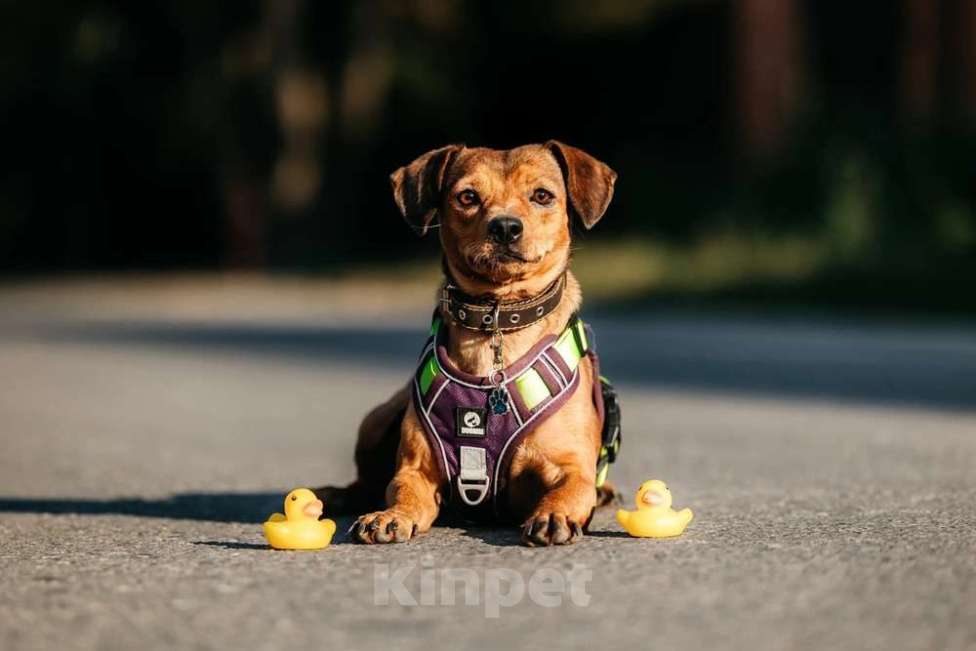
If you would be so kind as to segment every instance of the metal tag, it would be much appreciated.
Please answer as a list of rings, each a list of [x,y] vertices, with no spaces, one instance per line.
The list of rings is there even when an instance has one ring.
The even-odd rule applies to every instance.
[[[509,409],[508,402],[508,393],[504,386],[496,386],[489,395],[489,405],[493,414],[499,415],[503,415],[507,413]]]

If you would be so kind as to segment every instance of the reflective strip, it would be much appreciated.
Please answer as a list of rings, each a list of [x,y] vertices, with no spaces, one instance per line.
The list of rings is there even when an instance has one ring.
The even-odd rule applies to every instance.
[[[540,376],[545,383],[551,395],[556,395],[560,392],[562,385],[558,376],[544,360],[544,357],[540,357],[539,360],[531,366]]]
[[[421,394],[426,394],[439,372],[439,368],[434,354],[431,354],[421,367],[419,383]]]
[[[546,352],[545,356],[552,365],[554,369],[556,369],[561,377],[564,385],[571,383],[574,372],[566,363],[562,356],[556,352],[554,348],[552,348]]]
[[[602,486],[605,482],[608,474],[609,466],[609,462],[600,469],[597,475],[596,480],[596,487],[598,488]]]
[[[544,400],[550,397],[550,392],[545,382],[535,369],[530,368],[514,380],[517,389],[526,406],[529,410],[533,409]]]
[[[578,348],[572,329],[567,329],[559,338],[554,345],[555,348],[571,371],[576,369],[581,358],[581,352]]]
[[[576,319],[572,327],[576,330],[576,332],[581,350],[581,354],[586,351],[589,347],[585,331],[585,326],[582,320]]]
[[[430,332],[431,336],[436,337],[440,328],[441,324],[441,319],[438,317],[433,320]],[[436,346],[436,339],[435,344]]]

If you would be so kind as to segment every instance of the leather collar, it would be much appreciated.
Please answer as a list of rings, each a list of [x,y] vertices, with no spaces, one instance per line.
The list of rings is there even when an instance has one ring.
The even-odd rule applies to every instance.
[[[485,332],[510,332],[526,327],[540,320],[555,310],[562,298],[566,283],[566,276],[564,272],[538,296],[522,301],[500,302],[492,298],[476,298],[463,293],[448,278],[442,290],[441,302],[454,321],[464,328]]]

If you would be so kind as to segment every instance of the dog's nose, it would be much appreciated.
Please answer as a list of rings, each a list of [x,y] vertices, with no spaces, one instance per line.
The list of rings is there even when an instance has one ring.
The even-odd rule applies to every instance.
[[[523,232],[523,225],[521,220],[517,218],[508,216],[502,216],[491,219],[488,224],[487,228],[489,236],[497,242],[503,244],[510,244],[516,242],[521,236]]]

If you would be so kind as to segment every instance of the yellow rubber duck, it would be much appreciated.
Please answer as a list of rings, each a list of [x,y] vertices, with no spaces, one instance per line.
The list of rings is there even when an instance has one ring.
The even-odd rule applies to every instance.
[[[693,517],[692,511],[687,507],[676,513],[671,507],[672,497],[670,490],[664,482],[659,480],[650,480],[643,483],[637,491],[635,499],[637,511],[629,511],[621,509],[616,512],[616,518],[630,536],[659,538],[674,537],[681,534]]]
[[[289,492],[284,501],[285,514],[273,513],[263,525],[264,534],[271,546],[276,549],[303,550],[320,549],[329,545],[336,530],[336,523],[329,519],[318,521],[323,512],[323,502],[317,498],[313,492],[306,488],[298,488]]]

